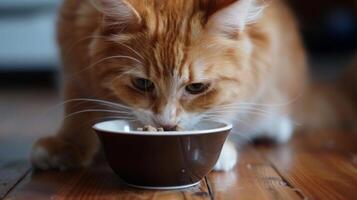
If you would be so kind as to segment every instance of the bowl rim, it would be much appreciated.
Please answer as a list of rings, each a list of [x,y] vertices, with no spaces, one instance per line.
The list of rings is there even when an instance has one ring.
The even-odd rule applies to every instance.
[[[204,134],[217,133],[231,130],[233,126],[231,123],[219,121],[209,121],[207,122],[212,122],[224,124],[224,126],[222,127],[211,129],[200,130],[184,131],[169,131],[161,132],[141,131],[128,131],[130,132],[118,130],[119,131],[117,131],[105,129],[98,127],[98,125],[104,123],[108,122],[121,121],[126,121],[124,120],[117,119],[115,120],[109,120],[96,123],[91,127],[97,132],[106,133],[118,134],[131,135],[153,136],[168,136],[189,135],[195,135]]]

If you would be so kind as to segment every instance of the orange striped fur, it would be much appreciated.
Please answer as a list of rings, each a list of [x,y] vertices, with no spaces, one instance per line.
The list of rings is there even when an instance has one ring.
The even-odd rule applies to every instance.
[[[157,126],[166,125],[179,125],[188,127],[204,117],[228,120],[236,123],[238,128],[243,126],[236,118],[253,124],[254,131],[264,124],[265,118],[260,118],[259,114],[247,112],[246,107],[252,103],[257,105],[284,104],[277,109],[266,108],[274,116],[290,118],[290,104],[285,103],[301,94],[306,82],[306,72],[304,52],[294,20],[288,8],[279,0],[263,1],[235,0],[95,0],[65,0],[61,10],[58,26],[58,35],[64,67],[65,76],[64,85],[66,99],[83,98],[93,98],[111,101],[129,106],[134,117],[142,122]],[[99,113],[87,113],[65,119],[62,128],[56,136],[39,140],[35,146],[46,150],[47,158],[33,157],[33,163],[40,168],[54,168],[80,166],[89,164],[98,148],[98,142],[94,134],[90,134],[90,125],[82,125],[103,115]],[[76,156],[61,162],[66,164],[56,163],[41,167],[41,159],[50,159],[56,155],[61,155],[65,146]],[[155,89],[151,92],[138,91],[131,82],[137,77],[148,79],[153,82]],[[188,94],[185,88],[189,84],[202,82],[209,85],[209,90],[197,95]],[[67,104],[66,115],[85,108],[77,104]],[[237,107],[239,103],[246,106],[241,108]],[[250,132],[243,128],[242,132]]]

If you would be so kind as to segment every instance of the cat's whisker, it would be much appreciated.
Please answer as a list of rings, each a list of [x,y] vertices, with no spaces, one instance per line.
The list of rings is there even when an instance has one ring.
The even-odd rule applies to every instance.
[[[237,113],[237,115],[242,114],[235,111],[217,111],[215,112],[205,113],[205,115],[216,116],[218,118],[224,116],[225,114],[232,113]],[[245,114],[249,114],[261,116],[269,118],[275,116],[272,113],[268,113],[253,111],[246,110],[244,113]]]
[[[76,99],[70,99],[58,104],[53,106],[46,111],[45,111],[43,115],[45,115],[60,107],[70,103],[76,102],[80,102],[80,104],[87,103],[87,102],[98,103],[99,105],[106,106],[110,108],[116,109],[116,111],[127,112],[125,113],[129,114],[132,112],[132,108],[116,103],[115,103],[108,101],[96,99],[80,98]],[[93,108],[93,106],[91,106],[91,109],[96,109],[98,108]],[[78,107],[80,106],[78,105],[77,105]]]
[[[303,94],[303,92],[300,93],[294,97],[284,102],[274,103],[262,103],[246,102],[242,102],[234,103],[219,105],[217,107],[223,106],[236,105],[245,105],[267,107],[280,107],[289,105],[295,102],[300,99]]]
[[[260,108],[258,108],[250,106],[228,106],[226,107],[216,108],[208,112],[217,112],[238,113],[242,113],[253,112],[255,111],[256,113],[267,114],[269,115],[274,113],[275,110],[272,110],[272,108],[269,108],[269,110]]]
[[[266,113],[264,113],[253,111],[246,111],[243,113],[237,113],[236,118],[242,115],[243,114],[247,116],[251,115],[256,116],[261,116],[267,118],[271,118],[276,117],[272,114]],[[224,112],[220,112],[214,113],[222,117],[223,116],[227,114],[233,113],[234,114],[236,113],[234,112],[230,112],[222,111]]]
[[[212,110],[205,112],[208,113],[231,113],[248,112],[254,112],[252,111],[258,112],[264,114],[270,114],[274,113],[267,110],[255,108],[245,107],[228,107],[230,108],[226,108],[218,109],[216,108]]]
[[[267,109],[254,108],[250,107],[230,107],[226,108],[222,108],[209,111],[212,112],[217,112],[238,113],[243,113],[249,111],[254,111],[262,113],[269,114],[275,113],[276,110],[271,109],[267,110]]]
[[[266,109],[260,107],[248,106],[226,106],[224,107],[217,107],[211,110],[214,110],[240,110],[238,109],[247,110],[255,110],[265,112],[270,112],[268,111],[272,108]]]
[[[124,111],[107,110],[105,109],[87,109],[78,111],[68,114],[65,117],[64,115],[64,119],[65,119],[78,114],[90,112],[94,112],[109,113],[115,113],[123,115],[130,114],[131,116],[131,113]]]
[[[133,116],[131,117],[126,117],[119,115],[117,116],[108,116],[97,118],[100,119],[122,119],[134,121],[140,121],[138,120]]]
[[[262,109],[247,107],[239,107],[233,108],[235,107],[229,107],[231,108],[222,109],[218,109],[216,108],[212,110],[207,112],[209,115],[209,113],[218,114],[216,113],[223,115],[226,113],[236,113],[240,114],[245,113],[243,114],[248,114],[259,115],[265,117],[272,118],[276,117],[274,113],[274,110],[271,111]],[[298,122],[294,121],[291,119],[293,124],[296,126],[300,126],[302,125]],[[238,112],[241,111],[243,112],[241,113]]]
[[[140,71],[138,70],[139,66],[136,66],[131,69],[130,70],[126,70],[126,71],[121,73],[121,74],[116,76],[112,79],[109,80],[109,83],[115,81],[117,79],[121,78],[121,77],[126,75],[141,76],[139,75],[138,75],[137,71]]]
[[[131,56],[121,55],[117,55],[113,56],[109,56],[102,59],[94,63],[93,62],[93,66],[99,64],[101,62],[106,61],[104,60],[115,59],[128,59],[134,61],[138,63],[143,64],[141,61]]]
[[[231,103],[233,104],[219,105],[216,107],[222,107],[237,106],[248,106],[263,107],[268,107],[266,108],[270,107],[268,108],[273,107],[279,107],[289,105],[287,104],[265,104],[249,103]]]
[[[124,120],[129,122],[133,122],[140,121],[135,118],[131,118],[120,116],[107,116],[105,117],[100,117],[92,119],[91,122],[96,122],[108,120]]]
[[[87,102],[98,103],[98,104],[107,106],[112,108],[119,109],[127,110],[131,111],[133,109],[129,107],[121,104],[108,101],[104,100],[96,99],[82,98],[78,98],[76,99],[69,99],[61,103],[54,106],[53,109],[57,108],[58,107],[62,106],[69,103],[76,102]]]
[[[115,55],[117,56],[111,56],[103,58],[91,64],[87,67],[86,67],[79,71],[74,73],[73,74],[71,77],[75,77],[74,76],[79,74],[85,71],[90,69],[95,66],[105,61],[112,59],[127,59],[132,60],[141,64],[144,64],[141,61],[133,57],[129,56],[119,55]],[[69,79],[68,77],[67,79]]]
[[[243,125],[249,128],[250,129],[255,127],[249,123],[239,119],[237,119],[234,121],[239,123],[239,125]],[[244,135],[242,134],[244,133],[238,133],[238,129],[237,131],[234,127],[231,131],[232,134],[237,135],[243,137],[245,137],[248,141],[252,140],[251,137]],[[218,119],[214,117],[212,117],[206,116],[201,119],[203,121],[208,120],[208,121],[212,120],[214,121]]]
[[[76,45],[80,44],[80,43],[90,39],[102,38],[105,39],[108,37],[104,36],[94,35],[90,35],[85,37],[84,37],[74,42],[70,47],[66,49],[66,52],[64,52],[64,55],[67,56],[70,54]]]
[[[226,114],[229,113],[233,113],[237,112],[238,114],[238,115],[242,113],[238,113],[238,111],[235,111],[231,109],[229,110],[219,110],[211,112],[208,112],[204,113],[204,115],[211,116],[215,117],[219,119],[220,118]],[[263,112],[252,110],[244,110],[244,114],[248,114],[257,115],[264,117],[270,118],[274,118],[276,117],[273,112]],[[295,121],[291,119],[290,119],[292,123],[296,126],[301,126],[301,124],[300,123]],[[237,118],[233,120],[239,120]]]
[[[115,43],[123,46],[127,48],[137,55],[138,56],[143,59],[145,58],[140,54],[140,53],[129,46],[123,43],[116,40],[111,39],[111,41],[115,42]],[[116,35],[113,36],[114,38],[119,36]]]
[[[242,142],[252,143],[254,139],[245,132],[240,131],[236,128],[234,128],[231,130],[231,134],[232,134],[239,137],[243,140],[245,140]],[[236,125],[236,123],[239,124],[234,126],[239,126],[243,125],[247,127],[250,131],[255,131],[257,128],[252,124],[240,119],[234,119]],[[215,120],[219,119],[219,116],[205,116],[201,119],[202,121],[207,120],[211,120],[215,121]]]

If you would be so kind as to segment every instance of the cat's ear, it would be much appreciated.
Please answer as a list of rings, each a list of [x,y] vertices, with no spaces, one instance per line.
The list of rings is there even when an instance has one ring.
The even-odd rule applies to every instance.
[[[138,11],[129,3],[125,0],[91,0],[91,1],[93,5],[97,10],[103,14],[103,17],[105,25],[112,28],[125,27],[128,29],[137,28],[140,26],[142,19]]]
[[[265,5],[258,5],[255,0],[210,0],[208,8],[208,20],[206,26],[207,30],[213,33],[225,34],[229,34],[233,33],[234,34],[238,32],[243,31],[247,24],[254,23],[261,15]]]

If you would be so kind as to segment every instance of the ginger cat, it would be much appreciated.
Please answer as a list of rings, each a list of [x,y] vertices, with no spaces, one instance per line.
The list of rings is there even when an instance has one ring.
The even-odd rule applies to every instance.
[[[146,124],[171,128],[178,125],[187,129],[200,120],[209,119],[231,121],[234,125],[234,133],[242,135],[247,138],[266,136],[281,142],[287,141],[293,133],[292,113],[293,109],[291,102],[301,94],[306,84],[306,69],[304,52],[294,20],[288,8],[279,0],[263,1],[243,0],[103,0],[65,0],[61,10],[58,26],[58,34],[65,74],[64,85],[65,100],[69,100],[65,108],[66,117],[57,135],[41,139],[34,145],[31,157],[34,166],[41,169],[65,169],[90,165],[99,148],[99,143],[96,135],[92,133],[90,121],[107,116],[105,112],[89,112],[88,108],[96,110],[100,99],[102,107],[112,111],[111,116],[132,120],[138,120]],[[227,142],[216,165],[215,170],[230,170],[237,161],[236,151],[232,143]]]

